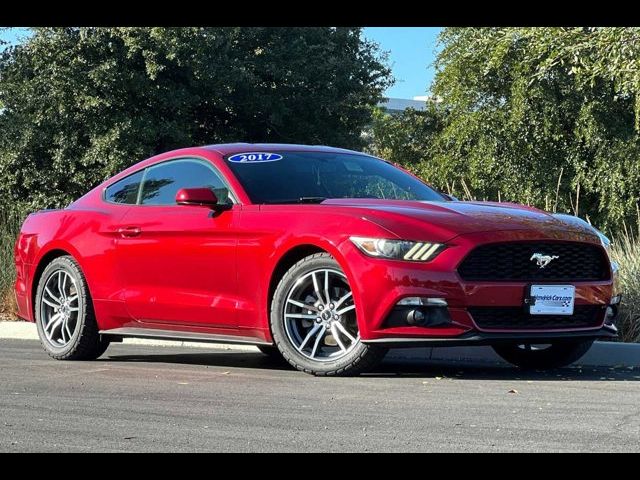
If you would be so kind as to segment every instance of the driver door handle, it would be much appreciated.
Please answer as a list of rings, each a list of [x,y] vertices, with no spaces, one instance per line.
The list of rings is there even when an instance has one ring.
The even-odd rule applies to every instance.
[[[138,227],[132,226],[127,226],[129,227],[124,227],[118,228],[117,232],[123,237],[126,238],[136,237],[140,235],[142,230]]]

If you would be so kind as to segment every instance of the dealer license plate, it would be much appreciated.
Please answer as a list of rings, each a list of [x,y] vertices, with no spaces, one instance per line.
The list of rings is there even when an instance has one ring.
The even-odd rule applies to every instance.
[[[572,315],[574,311],[575,291],[575,286],[571,285],[532,285],[530,291],[530,315]]]

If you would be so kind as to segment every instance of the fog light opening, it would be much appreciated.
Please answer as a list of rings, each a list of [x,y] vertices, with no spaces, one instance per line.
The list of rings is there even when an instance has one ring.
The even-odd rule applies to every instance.
[[[425,322],[426,318],[426,316],[421,310],[415,309],[410,311],[407,315],[407,319],[406,320],[407,324],[414,326],[415,325],[421,325]]]

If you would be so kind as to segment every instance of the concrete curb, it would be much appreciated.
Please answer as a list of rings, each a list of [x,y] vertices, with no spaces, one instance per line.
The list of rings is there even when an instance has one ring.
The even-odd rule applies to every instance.
[[[425,347],[390,350],[386,360],[416,362],[432,361],[439,362],[474,362],[488,364],[505,364],[493,351],[490,347],[462,347],[432,348]],[[640,367],[640,344],[633,344],[610,342],[596,342],[590,350],[577,364],[587,367]],[[257,351],[256,347],[241,345],[234,345],[143,339],[125,339],[124,343],[150,346],[203,348],[250,352]],[[39,340],[35,324],[27,322],[0,321],[0,339]]]
[[[256,347],[245,345],[235,345],[223,344],[203,343],[183,341],[173,341],[149,339],[127,338],[122,342],[130,345],[140,345],[166,347],[179,347],[219,349],[242,351],[257,351]],[[37,329],[34,323],[21,321],[0,321],[0,339],[39,340]]]

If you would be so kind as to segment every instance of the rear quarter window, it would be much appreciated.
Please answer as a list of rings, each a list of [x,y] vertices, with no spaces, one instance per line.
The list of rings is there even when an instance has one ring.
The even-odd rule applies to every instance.
[[[122,179],[106,188],[105,193],[105,200],[112,203],[127,204],[136,204],[139,190],[143,175],[143,171],[140,171]]]

